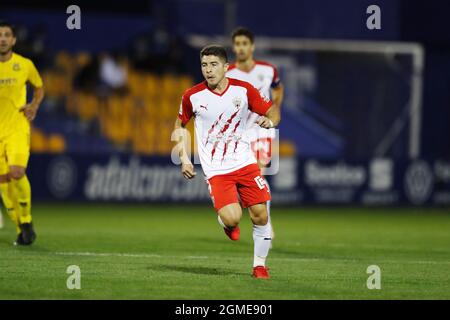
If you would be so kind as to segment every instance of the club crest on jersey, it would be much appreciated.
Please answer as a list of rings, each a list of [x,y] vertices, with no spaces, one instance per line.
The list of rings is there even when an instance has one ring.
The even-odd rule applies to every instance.
[[[263,82],[264,80],[264,75],[262,74],[258,74],[257,77],[260,82]]]
[[[232,102],[236,108],[236,109],[240,109],[242,101],[240,97],[237,97],[233,98]]]
[[[13,71],[20,71],[20,64],[16,63],[14,63],[12,67]]]

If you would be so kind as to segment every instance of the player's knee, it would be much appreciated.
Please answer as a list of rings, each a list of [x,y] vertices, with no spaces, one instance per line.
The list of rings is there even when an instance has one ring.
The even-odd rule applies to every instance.
[[[268,222],[268,215],[266,214],[261,214],[261,215],[253,217],[252,220],[255,225],[266,225]]]
[[[220,210],[219,213],[221,219],[224,224],[229,227],[234,227],[238,225],[240,221],[242,215],[242,211],[239,206],[229,205]]]
[[[225,220],[224,223],[226,226],[232,228],[237,226],[239,222],[238,220],[234,219],[223,219]]]
[[[230,227],[234,227],[238,225],[240,221],[240,216],[239,216],[236,214],[228,214],[226,215],[221,215],[221,219],[226,226]]]
[[[251,208],[250,207],[250,211],[252,222],[256,225],[266,225],[268,222],[268,216],[266,207],[263,205],[257,205]]]
[[[10,178],[15,180],[19,180],[25,176],[25,168],[19,167],[12,167],[10,168],[10,172],[9,174]]]

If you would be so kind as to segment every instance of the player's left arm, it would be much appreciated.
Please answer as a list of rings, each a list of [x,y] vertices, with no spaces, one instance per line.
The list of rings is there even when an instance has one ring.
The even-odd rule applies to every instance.
[[[267,129],[275,127],[278,125],[281,119],[280,114],[280,109],[278,106],[274,106],[272,101],[266,97],[261,94],[257,89],[250,84],[247,84],[247,94],[249,105],[249,110],[256,113],[262,116],[255,122],[260,126]]]
[[[30,61],[28,78],[28,82],[33,86],[33,97],[32,101],[24,106],[20,109],[24,114],[29,121],[33,121],[35,118],[40,105],[42,102],[45,94],[44,92],[44,88],[42,80],[34,64]]]
[[[284,94],[284,90],[283,86],[280,82],[276,87],[271,90],[272,98],[272,105],[265,115],[263,117],[259,118],[257,122],[261,127],[266,128],[271,128],[276,127],[279,123],[281,119],[281,105],[283,100]]]
[[[281,119],[280,108],[274,104],[272,104],[272,105],[267,111],[264,116],[260,117],[257,121],[257,124],[263,128],[267,129],[276,127],[279,124]]]

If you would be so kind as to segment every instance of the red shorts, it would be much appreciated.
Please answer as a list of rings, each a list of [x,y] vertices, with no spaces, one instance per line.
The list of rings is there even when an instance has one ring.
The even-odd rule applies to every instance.
[[[208,180],[209,189],[214,206],[217,212],[223,207],[229,204],[239,202],[238,195],[244,208],[271,200],[270,192],[266,180],[262,177],[260,169],[256,163],[244,167],[235,171],[226,174],[214,176]]]

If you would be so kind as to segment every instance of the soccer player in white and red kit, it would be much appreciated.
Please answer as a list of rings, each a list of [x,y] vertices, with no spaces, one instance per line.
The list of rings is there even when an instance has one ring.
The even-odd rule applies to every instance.
[[[243,207],[248,209],[253,224],[254,252],[253,276],[257,278],[270,278],[265,264],[271,243],[271,230],[268,221],[266,202],[271,199],[268,187],[261,175],[261,171],[251,150],[249,141],[245,134],[248,123],[248,116],[251,111],[261,115],[256,121],[258,125],[264,128],[272,128],[279,124],[280,118],[279,109],[272,107],[272,102],[267,98],[263,97],[257,89],[247,82],[224,77],[229,66],[226,51],[222,46],[212,45],[204,48],[200,51],[201,68],[205,81],[187,90],[183,95],[178,118],[174,128],[179,132],[177,149],[181,162],[181,171],[185,178],[192,179],[196,174],[187,151],[185,126],[192,117],[194,118],[196,139],[201,165],[209,186],[211,197],[219,219],[228,237],[232,240],[238,240],[240,235],[239,224],[242,214],[241,202]]]
[[[231,64],[226,74],[227,77],[242,80],[250,83],[259,90],[262,95],[272,100],[273,106],[279,109],[283,101],[284,89],[279,78],[278,71],[276,67],[270,63],[254,59],[255,44],[254,35],[251,31],[243,27],[239,27],[233,31],[231,36],[233,51],[236,56],[236,62]],[[254,153],[261,171],[264,175],[264,169],[269,163],[271,159],[273,147],[273,142],[276,135],[275,129],[267,129],[259,126],[254,122],[260,116],[252,111],[247,122],[247,132],[250,142],[251,148]],[[274,238],[270,212],[271,206],[271,201],[267,201],[267,207],[269,218],[269,222],[272,232],[272,238]]]

